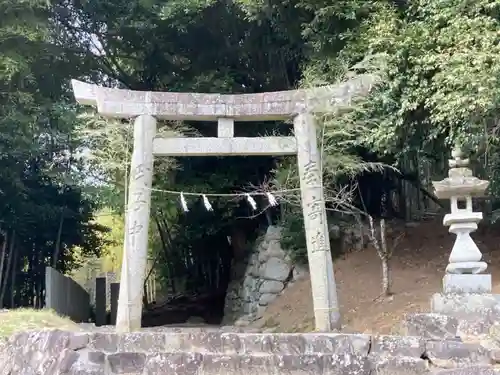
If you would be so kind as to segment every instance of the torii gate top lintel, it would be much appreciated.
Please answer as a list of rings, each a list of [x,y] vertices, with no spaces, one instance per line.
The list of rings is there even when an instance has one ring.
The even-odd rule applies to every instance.
[[[104,116],[116,118],[132,118],[145,114],[149,114],[159,119],[168,120],[183,120],[216,121],[221,118],[232,118],[239,121],[265,121],[287,119],[303,112],[321,112],[333,107],[347,104],[356,96],[363,95],[370,91],[375,79],[373,75],[359,75],[358,77],[336,85],[325,86],[320,88],[293,90],[252,94],[225,94],[160,92],[137,91],[102,87],[72,79],[72,85],[75,97],[78,103],[97,107],[98,112]]]

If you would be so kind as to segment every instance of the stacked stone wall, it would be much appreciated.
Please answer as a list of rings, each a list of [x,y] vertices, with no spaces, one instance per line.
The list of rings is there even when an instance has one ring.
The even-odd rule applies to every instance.
[[[460,338],[442,338],[439,332],[432,338],[417,336],[388,336],[357,334],[311,333],[297,334],[265,334],[241,332],[234,328],[215,330],[190,328],[153,330],[127,334],[117,334],[110,331],[86,332],[47,331],[17,333],[0,347],[0,374],[18,375],[25,374],[122,374],[161,375],[208,374],[212,375],[229,374],[254,375],[276,374],[310,375],[314,374],[337,375],[407,375],[418,374],[491,375],[496,374],[496,349],[488,348],[480,343],[463,342]],[[422,329],[422,323],[439,322],[435,315],[427,320],[420,318],[407,321],[408,329]],[[441,333],[452,334],[447,328]],[[436,323],[442,328],[447,324]]]

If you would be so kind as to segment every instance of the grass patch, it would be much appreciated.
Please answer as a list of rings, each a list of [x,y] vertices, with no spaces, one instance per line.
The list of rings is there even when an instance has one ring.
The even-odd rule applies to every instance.
[[[46,309],[37,310],[31,309],[17,309],[4,312],[0,312],[0,339],[4,339],[9,337],[13,334],[17,332],[34,330],[46,328],[50,328],[75,331],[79,330],[79,326],[68,318],[62,317],[56,314],[54,311]]]

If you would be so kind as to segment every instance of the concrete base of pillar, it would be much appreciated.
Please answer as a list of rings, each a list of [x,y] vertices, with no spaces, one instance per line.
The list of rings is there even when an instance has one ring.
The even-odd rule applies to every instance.
[[[492,279],[490,274],[446,274],[443,279],[443,290],[444,294],[490,294],[492,291]]]

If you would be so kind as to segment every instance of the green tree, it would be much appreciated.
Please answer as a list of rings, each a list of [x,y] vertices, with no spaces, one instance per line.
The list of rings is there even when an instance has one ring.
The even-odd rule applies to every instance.
[[[69,61],[70,55],[54,42],[57,34],[51,19],[51,9],[46,2],[1,0],[2,19],[0,26],[0,38],[2,49],[0,60],[0,199],[0,230],[2,245],[0,249],[0,305],[21,306],[42,306],[45,266],[51,265],[64,272],[78,266],[78,261],[73,255],[72,250],[76,245],[86,253],[98,254],[101,242],[96,234],[105,228],[92,224],[95,203],[86,199],[77,181],[81,176],[81,164],[74,152],[79,146],[73,136],[73,125],[76,119],[76,113],[68,95],[68,77],[72,75],[76,66]]]

